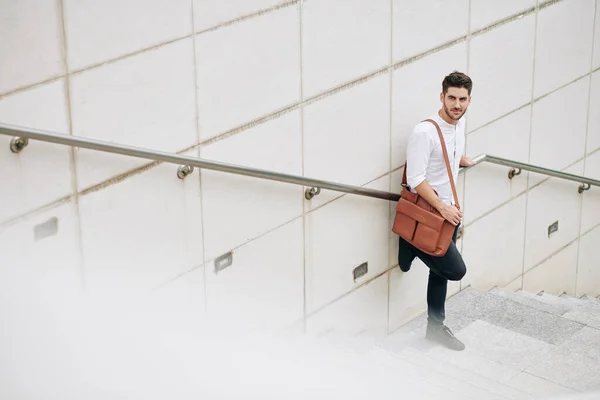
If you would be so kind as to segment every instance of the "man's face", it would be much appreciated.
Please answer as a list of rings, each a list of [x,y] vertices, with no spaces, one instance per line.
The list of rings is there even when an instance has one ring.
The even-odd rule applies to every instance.
[[[471,100],[466,88],[449,87],[445,95],[443,93],[439,96],[443,104],[444,112],[453,120],[459,120],[464,114],[466,112]]]

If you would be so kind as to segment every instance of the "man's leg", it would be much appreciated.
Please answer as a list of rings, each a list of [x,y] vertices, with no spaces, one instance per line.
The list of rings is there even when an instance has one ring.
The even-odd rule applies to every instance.
[[[454,337],[448,328],[443,325],[445,318],[445,304],[447,292],[447,284],[448,280],[458,281],[463,278],[466,272],[466,267],[461,255],[455,245],[458,226],[454,233],[453,239],[446,253],[443,257],[434,257],[424,253],[415,248],[417,255],[430,269],[427,293],[428,311],[428,320],[427,337],[456,350],[460,350],[464,349],[464,345]]]
[[[401,237],[399,237],[398,259],[398,263],[400,268],[403,272],[407,272],[410,270],[412,262],[417,255],[414,250],[416,249],[409,243]]]

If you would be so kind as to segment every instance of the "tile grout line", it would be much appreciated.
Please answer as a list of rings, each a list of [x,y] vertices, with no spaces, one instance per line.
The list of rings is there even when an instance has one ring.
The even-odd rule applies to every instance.
[[[393,77],[394,73],[390,70],[389,75],[389,121],[388,119],[389,127],[389,147],[388,170],[392,169],[393,127]],[[390,39],[389,62],[390,67],[393,63],[394,33],[394,0],[390,0],[389,4],[390,16]],[[386,334],[389,334],[390,320],[391,284],[390,276],[388,274],[387,297],[387,311]],[[392,172],[390,170],[389,175],[388,191],[392,192]],[[389,263],[389,257],[390,251],[388,239],[388,265]],[[388,204],[388,210],[391,208]]]
[[[536,0],[536,6],[533,44],[532,77],[530,103],[531,105],[529,119],[530,126],[529,129],[528,155],[527,162],[530,163],[532,151],[531,150],[532,144],[534,111],[535,81],[536,57],[537,47],[538,25],[540,9],[540,0]],[[527,249],[526,242],[527,244],[527,227],[529,203],[529,196],[533,188],[530,187],[531,174],[528,173],[526,178],[525,203],[525,217],[523,222],[524,226],[523,235],[523,251],[521,261],[521,282],[520,289],[523,290],[524,286],[525,264]]]
[[[77,166],[77,153],[75,147],[69,146],[68,150],[70,162],[71,184],[72,195],[68,197],[72,200],[75,211],[76,218],[78,258],[80,281],[83,290],[87,288],[87,283],[85,271],[85,261],[83,248],[82,222],[81,217],[79,196]],[[64,76],[64,99],[66,107],[68,130],[68,135],[73,136],[73,122],[71,92],[71,86],[68,61],[68,55],[67,32],[65,21],[65,7],[64,0],[58,0],[57,3],[58,8],[57,13],[59,20],[61,42],[62,62],[65,73]]]
[[[204,310],[205,316],[208,315],[207,275],[206,260],[204,220],[204,203],[202,181],[202,171],[199,169],[198,174],[197,183],[199,187],[200,217],[201,217],[200,225],[200,229],[202,237],[202,246],[203,286]],[[195,123],[197,143],[200,143],[201,134],[200,129],[200,117],[198,93],[198,83],[197,68],[198,60],[196,48],[196,36],[191,34],[191,42],[193,54],[194,89],[195,109]],[[191,16],[191,28],[193,32],[195,30],[194,0],[190,0]],[[197,154],[200,159],[201,157],[201,147],[197,145]]]
[[[302,226],[303,276],[303,332],[307,333],[308,327],[307,318],[308,320],[307,311],[307,241],[307,224],[306,222],[307,206],[305,197],[303,195],[302,204]],[[302,103],[304,100],[303,57],[303,1],[299,1],[297,5],[298,9],[299,29],[299,63],[300,79],[299,83],[300,97]],[[301,168],[302,176],[305,176],[305,146],[304,115],[305,107],[299,107],[300,119],[300,132],[301,140],[300,144],[301,160]],[[305,186],[300,187],[304,190]]]
[[[590,119],[590,112],[592,85],[592,75],[594,56],[594,48],[596,24],[595,25],[596,16],[598,12],[598,1],[594,1],[594,11],[592,19],[592,38],[590,62],[587,107],[586,120],[586,132],[584,144],[583,175],[585,176],[588,157],[587,157]],[[579,276],[579,264],[580,256],[581,240],[579,240],[577,247],[577,253],[575,275],[575,295],[577,295],[577,284]],[[585,197],[581,195],[579,205],[579,221],[578,232],[581,239],[581,230],[583,223],[583,205]]]
[[[469,0],[468,7],[467,34],[467,56],[466,73],[469,74],[470,72],[471,37],[472,38],[471,32],[472,6],[472,0]],[[462,177],[463,182],[462,189],[463,198],[462,199],[462,205],[463,219],[464,217],[464,210],[466,209],[467,177],[466,170]],[[465,135],[464,154],[467,155],[468,141],[468,117],[465,123]],[[460,246],[459,253],[462,254],[464,250],[464,240],[460,240]],[[462,278],[459,282],[459,290],[462,290],[462,283],[463,285]],[[463,239],[463,235],[461,235],[460,239]],[[462,228],[464,232],[464,225]]]

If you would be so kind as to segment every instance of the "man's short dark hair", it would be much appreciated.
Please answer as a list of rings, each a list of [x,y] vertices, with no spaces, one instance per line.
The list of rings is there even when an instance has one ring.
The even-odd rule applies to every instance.
[[[470,96],[473,84],[471,78],[465,74],[457,71],[454,71],[445,77],[442,83],[442,89],[444,94],[446,93],[449,87],[466,88],[468,91],[468,93]]]

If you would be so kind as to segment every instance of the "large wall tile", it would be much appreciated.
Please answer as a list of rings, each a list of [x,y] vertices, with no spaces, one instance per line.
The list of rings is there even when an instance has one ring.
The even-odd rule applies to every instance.
[[[471,8],[470,12],[471,16],[471,22],[470,27],[472,32],[478,30],[512,15],[530,8],[536,6],[536,0],[505,0],[501,1],[487,0],[473,0],[471,3]]]
[[[523,195],[504,205],[490,214],[482,218],[466,228],[463,240],[463,254],[467,268],[467,273],[462,281],[462,286],[470,285],[483,290],[487,290],[495,286],[503,286],[509,284],[522,273],[523,255],[523,242],[525,227],[526,197]]]
[[[302,53],[304,98],[307,98],[331,88],[388,65],[390,58],[390,0],[305,0],[302,6]]]
[[[243,16],[264,10],[281,3],[285,0],[221,0],[217,1],[211,0],[193,0],[195,32],[207,29]]]
[[[307,312],[311,313],[355,288],[361,284],[386,270],[388,262],[389,222],[389,201],[352,195],[347,195],[306,215],[306,272]],[[381,190],[389,190],[389,174],[383,178],[373,182],[365,187]],[[354,282],[353,270],[364,262],[368,262],[368,273]]]
[[[396,62],[426,51],[451,40],[467,34],[468,30],[469,6],[469,0],[429,0],[425,1],[399,0],[393,0],[393,58]],[[442,20],[452,21],[451,25],[438,22]],[[418,31],[418,40],[415,35]]]
[[[595,31],[594,41],[593,58],[593,62],[592,69],[596,69],[596,68],[600,67],[600,11],[599,13],[600,7],[600,0],[596,0],[596,11],[595,16],[596,14],[595,26],[594,33]]]
[[[65,27],[68,53],[68,65],[70,70],[76,70],[112,59],[171,40],[192,34],[192,21],[190,0],[113,0],[99,2],[92,0],[64,0]]]
[[[203,212],[206,260],[214,258],[297,217],[302,215],[303,187],[296,185],[249,177],[240,176],[216,171],[202,170]],[[300,111],[295,111],[281,117],[200,149],[202,158],[260,169],[302,176],[301,131]]]
[[[74,204],[70,201],[37,212],[8,225],[0,227],[0,294],[2,309],[6,312],[16,311],[18,307],[11,300],[31,304],[48,295],[55,296],[77,295],[81,289],[82,279],[79,257],[77,216]]]
[[[535,26],[535,15],[530,15],[524,18],[496,28],[484,34],[472,38],[470,45],[470,52],[469,75],[473,80],[474,85],[473,100],[470,106],[469,123],[469,131],[473,130],[531,101],[531,91],[533,75],[533,57]],[[512,40],[519,37],[518,41]]]
[[[565,293],[575,297],[575,292],[577,271],[578,249],[579,243],[576,241],[536,267],[527,272],[523,278],[523,291],[531,293],[538,293],[541,291],[552,294],[557,295]]]
[[[584,78],[542,99],[534,104],[533,109],[530,158],[531,164],[547,168],[560,170],[583,158],[585,151],[585,146],[587,126],[586,122],[589,85],[589,78]],[[537,183],[545,177],[537,174],[530,174],[530,186]],[[555,118],[558,112],[564,118]],[[568,133],[568,138],[564,135]],[[566,97],[569,101],[565,102]]]
[[[445,76],[455,70],[465,71],[467,63],[467,47],[464,42],[447,49],[431,55],[400,68],[393,73],[392,114],[392,169],[396,169],[403,165],[406,159],[406,146],[409,134],[419,122],[438,112],[441,107],[440,96],[442,89],[442,82]]]
[[[161,48],[75,75],[71,79],[72,122],[74,135],[139,147],[171,152],[183,150],[197,142],[196,117],[194,89],[194,60],[191,38]],[[147,160],[103,153],[83,149],[77,152],[78,183],[80,189],[90,186],[145,164]]]
[[[296,102],[300,99],[300,60],[299,11],[297,7],[291,6],[196,36],[197,81],[200,136],[204,140],[268,114]]]
[[[71,194],[71,164],[69,147],[60,145],[49,144],[39,141],[30,141],[28,146],[19,154],[12,153],[8,147],[12,137],[0,134],[0,179],[4,188],[0,195],[0,222]],[[64,134],[68,133],[68,127],[63,79],[24,91],[0,99],[0,122],[30,128],[41,129]]]
[[[20,1],[3,1],[0,5],[0,51],[2,57],[0,64],[0,93],[45,80],[63,73],[62,52],[59,18],[60,12],[59,3],[53,0],[24,0]]]
[[[581,196],[577,191],[577,183],[556,178],[552,178],[542,184],[534,188],[528,193],[527,220],[525,260],[525,271],[527,271],[575,239],[579,234],[581,211]],[[578,175],[583,174],[583,162],[579,162],[565,170],[565,172]],[[548,227],[558,220],[558,231],[548,236]]]
[[[583,197],[582,204],[581,234],[583,234],[600,223],[600,187],[594,186],[582,194]],[[594,179],[600,180],[600,150],[586,157],[584,176]]]
[[[307,106],[304,110],[304,175],[309,177],[353,185],[363,185],[387,173],[390,165],[390,100],[390,76],[386,74]],[[321,194],[310,201],[310,207],[316,207],[344,193],[323,190]],[[335,161],[332,162],[331,154],[335,154]]]
[[[388,274],[386,273],[354,291],[330,305],[307,318],[307,333],[311,335],[318,335],[331,332],[345,336],[353,336],[361,334],[365,334],[371,337],[384,337],[387,332],[388,306]]]
[[[464,223],[468,224],[480,216],[521,193],[527,189],[527,174],[526,170],[512,179],[508,179],[509,168],[484,162],[476,167],[465,172],[466,188],[464,214]],[[529,140],[531,107],[526,107],[507,116],[468,135],[466,148],[468,156],[473,157],[480,154],[486,154],[527,163],[529,156]],[[520,143],[516,147],[515,143]]]
[[[595,297],[600,295],[600,268],[598,268],[598,257],[597,255],[598,243],[600,243],[600,225],[580,239],[579,258],[577,278],[577,296],[587,295]]]
[[[586,149],[588,154],[596,150],[600,149],[600,112],[597,111],[600,110],[600,70],[591,75],[590,98],[588,118],[587,144]]]
[[[538,16],[535,60],[534,94],[536,98],[560,87],[589,72],[592,52],[594,0],[565,0],[541,10]]]
[[[171,164],[164,164],[101,190],[84,195],[80,199],[81,231],[87,288],[94,293],[104,293],[108,290],[125,295],[154,288],[203,263],[202,254],[202,232],[200,188],[197,175],[192,175],[184,180],[178,179]]]
[[[206,265],[207,314],[211,323],[232,327],[237,330],[243,329],[276,330],[288,327],[303,317],[303,305],[304,297],[302,220],[298,219],[235,250],[232,255],[232,265],[216,274],[212,261]]]

